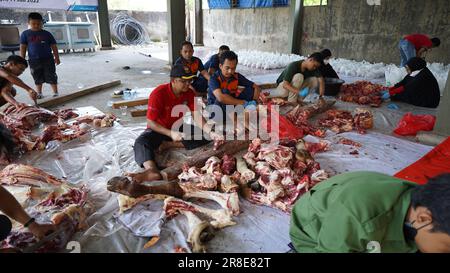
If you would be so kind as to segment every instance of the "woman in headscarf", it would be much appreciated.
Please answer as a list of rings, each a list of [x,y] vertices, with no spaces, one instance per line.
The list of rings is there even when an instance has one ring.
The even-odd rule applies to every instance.
[[[405,67],[407,71],[408,75],[406,75],[404,79],[388,90],[382,91],[382,98],[386,100],[390,98],[393,101],[400,101],[417,106],[431,108],[437,108],[440,101],[440,94],[438,82],[432,73],[426,66],[426,62],[421,58],[417,57],[412,57],[407,63]]]

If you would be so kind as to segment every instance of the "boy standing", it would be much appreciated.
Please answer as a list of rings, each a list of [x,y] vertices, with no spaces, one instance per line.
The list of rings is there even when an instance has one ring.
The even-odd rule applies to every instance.
[[[58,96],[57,77],[55,64],[58,65],[60,64],[59,54],[55,39],[51,33],[43,29],[43,17],[38,13],[30,13],[28,17],[28,23],[30,28],[21,34],[21,39],[20,52],[22,57],[25,58],[26,52],[28,49],[28,56],[31,73],[35,82],[38,94],[38,98],[42,98],[42,91],[43,83],[47,83],[50,84],[53,91],[53,97]]]

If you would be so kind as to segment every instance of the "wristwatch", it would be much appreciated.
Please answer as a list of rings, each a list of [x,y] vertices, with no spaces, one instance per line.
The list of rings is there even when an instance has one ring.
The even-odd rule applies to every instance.
[[[35,222],[35,218],[32,218],[24,224],[24,228],[25,226],[26,228],[30,225]]]

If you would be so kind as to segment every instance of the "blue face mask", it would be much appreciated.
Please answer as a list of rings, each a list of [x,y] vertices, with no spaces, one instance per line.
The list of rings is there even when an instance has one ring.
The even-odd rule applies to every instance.
[[[413,241],[417,235],[418,231],[419,230],[433,223],[431,222],[421,227],[417,228],[413,227],[413,225],[416,221],[410,222],[412,223],[405,222],[404,227],[404,234],[406,239],[409,240]]]

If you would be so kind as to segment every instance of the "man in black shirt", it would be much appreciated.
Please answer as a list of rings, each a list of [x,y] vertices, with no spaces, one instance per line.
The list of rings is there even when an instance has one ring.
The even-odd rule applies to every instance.
[[[28,92],[31,99],[36,103],[37,94],[35,90],[29,86],[25,84],[22,80],[18,78],[24,71],[28,66],[27,60],[19,56],[13,55],[8,57],[6,65],[0,68],[0,107],[7,103],[13,105],[18,108],[25,106],[26,104],[18,102],[14,98],[16,94],[16,91],[13,87],[14,84],[24,89]]]

